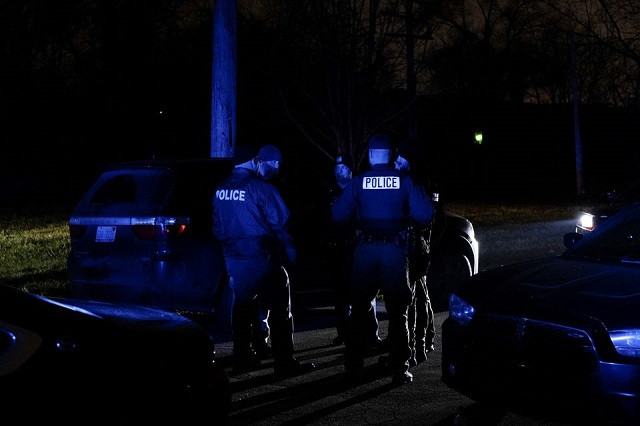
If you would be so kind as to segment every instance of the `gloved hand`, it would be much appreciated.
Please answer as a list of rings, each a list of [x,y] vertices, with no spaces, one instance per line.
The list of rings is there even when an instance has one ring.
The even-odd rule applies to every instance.
[[[292,245],[287,245],[285,248],[286,261],[288,265],[294,265],[296,261],[297,255],[296,248]]]

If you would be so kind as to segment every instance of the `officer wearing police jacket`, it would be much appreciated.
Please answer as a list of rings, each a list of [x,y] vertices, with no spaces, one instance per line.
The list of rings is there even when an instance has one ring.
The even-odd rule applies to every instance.
[[[260,305],[269,310],[269,321],[275,373],[293,376],[314,369],[313,363],[303,364],[294,357],[293,322],[290,306],[290,292],[288,276],[283,266],[283,259],[291,265],[295,262],[296,252],[291,235],[287,231],[289,211],[277,189],[258,175],[262,161],[249,147],[237,147],[234,157],[235,166],[231,175],[217,187],[213,203],[213,232],[221,243],[233,296],[232,322],[233,332],[233,359],[235,371],[251,370],[261,364],[251,345],[251,323],[255,314],[253,301],[257,298]]]
[[[347,336],[348,319],[351,311],[347,293],[352,271],[353,257],[357,240],[357,233],[351,221],[338,224],[331,223],[328,229],[328,239],[330,246],[328,253],[329,264],[332,274],[332,279],[335,301],[336,325],[337,337],[333,340],[334,345],[344,344]],[[328,194],[329,198],[327,216],[327,220],[331,221],[331,207],[343,192],[351,180],[354,167],[353,161],[349,154],[339,154],[336,158],[334,169],[335,185],[330,189]],[[372,308],[368,317],[368,326],[366,331],[368,338],[368,345],[374,347],[381,345],[382,341],[379,336],[379,325],[376,314],[376,302],[375,298],[371,300]]]
[[[369,139],[368,157],[371,169],[353,178],[342,195],[334,204],[332,210],[332,219],[337,222],[344,222],[354,217],[361,234],[355,253],[349,295],[352,307],[346,344],[345,359],[346,378],[350,381],[358,381],[363,368],[366,345],[364,341],[367,313],[371,308],[371,301],[378,291],[382,292],[389,319],[388,335],[390,351],[390,364],[393,384],[399,385],[413,381],[413,377],[409,370],[410,350],[407,318],[409,306],[414,296],[408,274],[407,231],[412,220],[422,226],[427,226],[433,218],[434,208],[423,187],[416,184],[408,174],[395,170],[391,162],[391,137],[380,132]]]

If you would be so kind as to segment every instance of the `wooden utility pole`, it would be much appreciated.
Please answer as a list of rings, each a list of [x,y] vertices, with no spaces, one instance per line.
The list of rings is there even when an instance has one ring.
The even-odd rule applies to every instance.
[[[212,86],[211,117],[210,158],[228,158],[233,156],[236,140],[236,75],[237,53],[237,7],[236,0],[214,0],[213,40]]]
[[[577,66],[577,55],[576,48],[575,35],[572,31],[569,35],[570,61],[571,73],[570,71],[571,87],[571,92],[573,115],[574,136],[575,154],[576,184],[577,197],[584,193],[582,160],[582,149],[579,114],[579,90]]]
[[[417,95],[416,86],[415,63],[415,55],[414,51],[415,47],[414,21],[413,12],[413,4],[414,0],[405,0],[405,14],[406,36],[405,40],[406,46],[406,87],[407,101],[409,105],[408,136],[411,138],[417,138]]]

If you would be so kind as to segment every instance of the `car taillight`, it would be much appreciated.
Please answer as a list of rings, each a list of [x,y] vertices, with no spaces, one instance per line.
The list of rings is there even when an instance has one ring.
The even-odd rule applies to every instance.
[[[150,240],[155,239],[156,235],[160,235],[161,231],[159,226],[153,225],[132,225],[132,231],[137,238],[144,240]]]
[[[174,224],[172,225],[166,225],[164,228],[164,232],[170,236],[171,237],[176,237],[180,236],[184,234],[187,228],[187,224]]]
[[[151,220],[132,220],[132,231],[139,239],[148,240],[155,239],[160,240],[178,238],[189,233],[189,218],[183,217],[158,217]]]
[[[69,231],[70,239],[75,240],[73,239],[78,239],[82,237],[86,231],[87,227],[83,225],[77,225],[69,224]]]

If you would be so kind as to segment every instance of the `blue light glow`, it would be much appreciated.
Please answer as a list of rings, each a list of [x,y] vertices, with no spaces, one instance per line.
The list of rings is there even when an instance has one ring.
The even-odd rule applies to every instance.
[[[461,325],[465,326],[468,325],[475,313],[475,309],[469,304],[459,297],[454,294],[451,294],[449,300],[449,316]]]
[[[610,336],[616,350],[620,354],[625,356],[640,357],[640,329],[628,329],[626,330],[618,330],[610,331]]]

